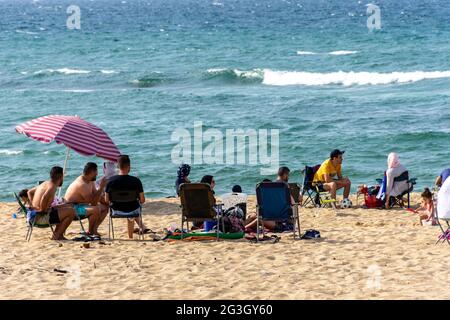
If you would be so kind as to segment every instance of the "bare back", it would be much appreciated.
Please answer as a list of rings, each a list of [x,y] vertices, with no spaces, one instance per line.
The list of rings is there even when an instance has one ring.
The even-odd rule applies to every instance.
[[[89,204],[93,202],[93,198],[95,191],[95,185],[93,181],[87,182],[80,176],[70,184],[66,192],[64,197],[66,202],[73,203],[78,203]]]
[[[35,190],[34,196],[32,200],[32,207],[37,211],[41,212],[46,211],[50,208],[55,196],[57,189],[56,185],[50,181],[46,181],[38,186]]]

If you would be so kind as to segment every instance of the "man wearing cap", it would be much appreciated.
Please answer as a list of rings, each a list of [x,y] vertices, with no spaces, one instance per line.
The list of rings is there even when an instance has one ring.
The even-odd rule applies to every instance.
[[[314,176],[313,184],[317,185],[322,186],[324,191],[329,191],[331,195],[331,198],[336,200],[336,193],[338,189],[344,188],[343,197],[346,200],[349,196],[351,185],[351,181],[347,178],[342,176],[341,167],[343,159],[342,155],[346,152],[335,149],[330,154],[330,158],[326,160],[322,163],[320,167],[317,171]]]

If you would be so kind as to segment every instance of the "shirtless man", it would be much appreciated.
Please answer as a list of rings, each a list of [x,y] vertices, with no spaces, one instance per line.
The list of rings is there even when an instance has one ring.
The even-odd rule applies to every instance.
[[[104,176],[101,180],[99,189],[97,190],[95,186],[95,182],[98,174],[98,169],[96,164],[92,162],[88,162],[83,169],[83,174],[81,175],[70,184],[65,194],[64,200],[68,203],[72,203],[79,217],[87,217],[89,221],[89,228],[88,235],[98,237],[98,228],[108,214],[108,207],[100,202],[107,180]]]
[[[44,182],[38,186],[33,188],[28,191],[28,195],[31,205],[31,209],[36,211],[36,213],[40,213],[49,212],[49,224],[56,224],[52,240],[66,240],[63,235],[65,231],[73,220],[75,216],[75,212],[73,207],[66,205],[62,205],[51,207],[51,205],[54,199],[57,189],[62,186],[64,177],[63,176],[63,168],[55,166],[50,170],[50,180]]]

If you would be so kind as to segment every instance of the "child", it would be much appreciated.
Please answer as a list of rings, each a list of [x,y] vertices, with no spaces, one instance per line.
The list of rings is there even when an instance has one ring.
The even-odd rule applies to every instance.
[[[28,194],[28,189],[24,189],[20,191],[18,195],[24,205],[24,206],[28,207],[31,206],[30,199],[29,201]]]
[[[418,209],[414,210],[414,212],[419,214],[419,220],[422,226],[423,225],[427,224],[436,225],[435,216],[435,211],[433,201],[433,195],[429,188],[425,188],[421,195],[422,199],[421,205]]]

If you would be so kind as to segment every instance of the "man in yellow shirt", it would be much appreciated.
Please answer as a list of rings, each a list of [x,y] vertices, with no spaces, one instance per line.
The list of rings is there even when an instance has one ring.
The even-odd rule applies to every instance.
[[[330,192],[332,199],[336,199],[336,193],[338,189],[344,188],[343,197],[345,199],[347,199],[349,195],[351,186],[351,181],[347,178],[342,176],[341,167],[343,159],[343,155],[345,151],[341,151],[335,148],[330,154],[330,158],[326,160],[322,163],[320,167],[314,175],[313,184],[318,185],[322,185],[324,190]]]

